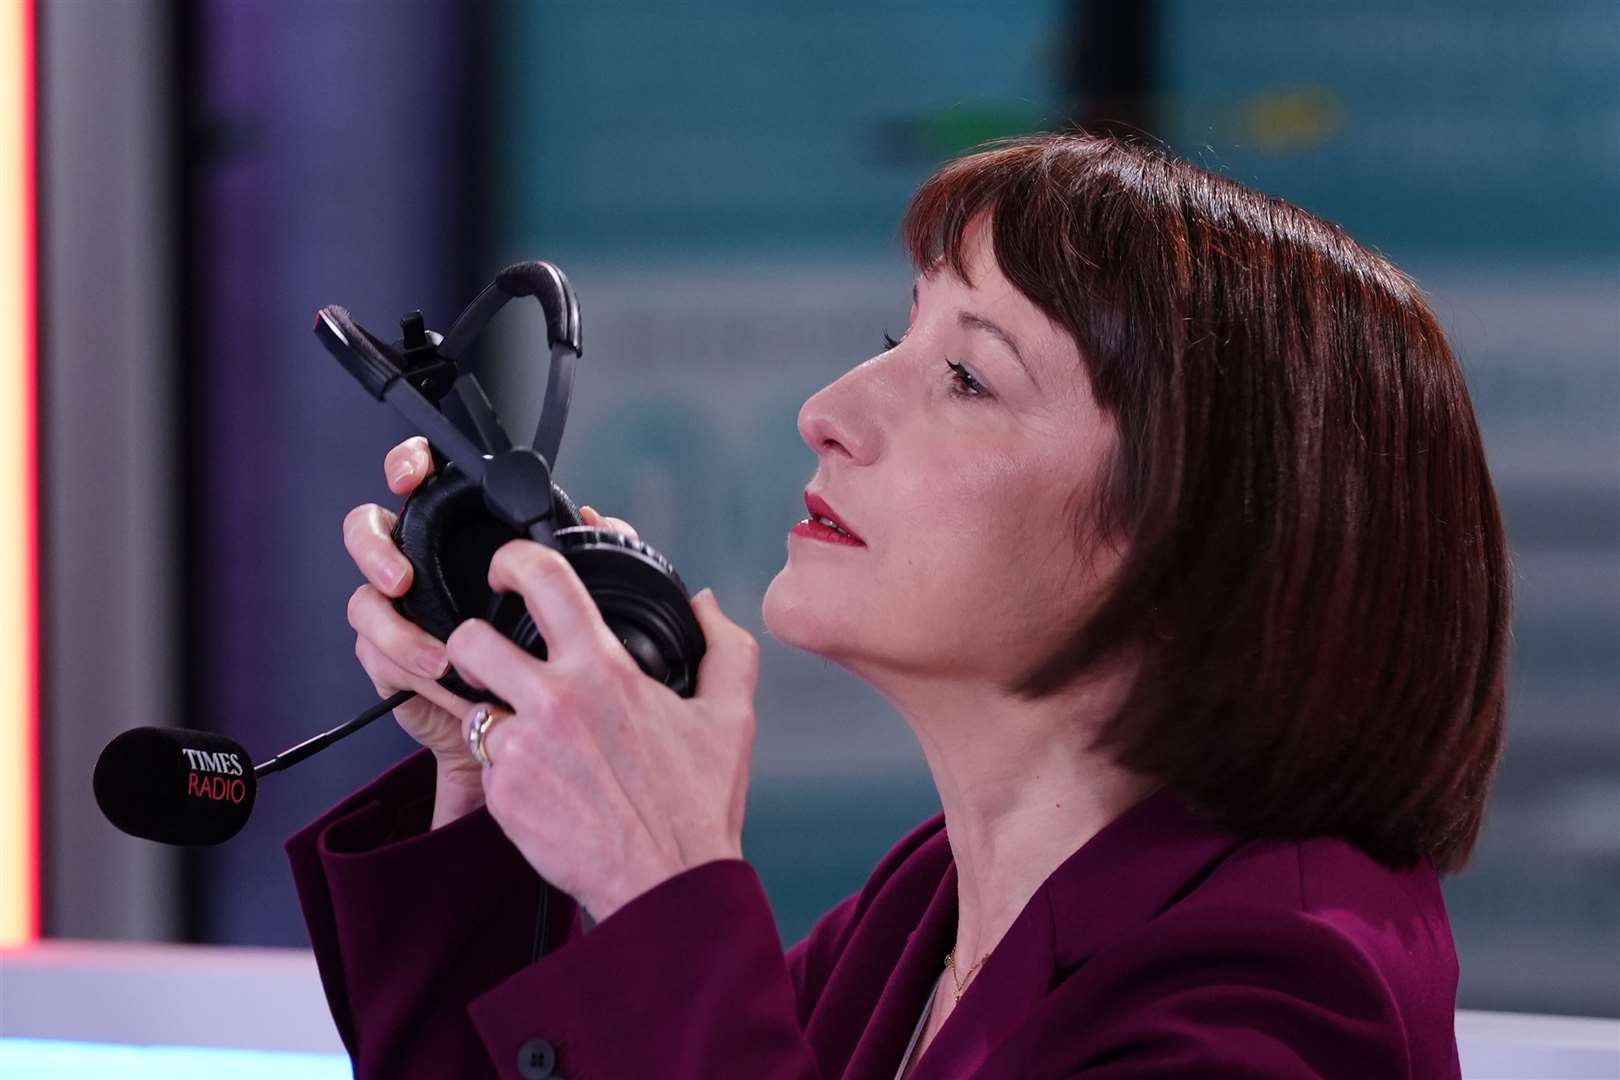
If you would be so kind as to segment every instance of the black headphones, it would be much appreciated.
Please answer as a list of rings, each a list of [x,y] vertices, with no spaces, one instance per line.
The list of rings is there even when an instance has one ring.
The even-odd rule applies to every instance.
[[[493,594],[486,579],[493,553],[510,539],[526,537],[559,551],[582,580],[606,622],[646,674],[687,698],[696,691],[697,668],[707,646],[684,583],[669,561],[645,543],[613,531],[584,526],[572,498],[551,480],[571,395],[575,360],[582,354],[578,300],[562,271],[546,261],[510,265],[461,313],[443,336],[427,329],[420,311],[402,319],[402,339],[386,345],[335,304],[318,311],[314,331],[326,348],[373,397],[391,404],[428,437],[436,469],[405,501],[392,536],[414,568],[413,586],[393,603],[405,617],[442,641],[467,618],[481,617],[538,659],[546,659],[547,647],[518,594]],[[457,367],[465,349],[509,299],[532,295],[544,310],[550,358],[544,405],[532,447],[513,446],[475,376]],[[496,695],[470,687],[452,668],[438,683],[464,698],[507,706]]]

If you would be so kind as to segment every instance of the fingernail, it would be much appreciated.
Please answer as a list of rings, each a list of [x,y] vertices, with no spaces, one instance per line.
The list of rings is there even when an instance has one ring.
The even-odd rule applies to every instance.
[[[707,598],[712,603],[714,596],[712,588],[706,587],[700,591],[694,599],[694,602]]]
[[[413,459],[407,457],[394,467],[389,476],[390,483],[397,486],[415,474],[415,465]]]
[[[384,569],[385,578],[390,588],[397,588],[403,581],[409,569],[409,563],[403,560],[395,561],[391,560]]]
[[[448,667],[448,659],[446,653],[440,648],[424,648],[417,653],[415,662],[419,672],[431,678],[438,679],[444,675]]]

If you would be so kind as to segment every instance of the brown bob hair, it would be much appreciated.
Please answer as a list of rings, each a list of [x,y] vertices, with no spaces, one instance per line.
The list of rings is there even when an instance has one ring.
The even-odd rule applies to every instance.
[[[1427,857],[1441,874],[1460,870],[1475,843],[1503,739],[1511,571],[1500,514],[1464,376],[1431,310],[1410,278],[1332,223],[1162,151],[1117,138],[1061,133],[998,141],[938,169],[913,196],[900,231],[920,273],[947,266],[968,282],[962,239],[967,224],[988,211],[996,261],[1008,281],[1076,341],[1094,398],[1118,426],[1118,445],[1096,505],[1075,508],[1076,538],[1103,532],[1124,555],[1107,595],[1052,654],[1036,659],[1008,688],[1028,701],[1049,695],[1116,661],[1132,658],[1137,673],[1123,705],[1100,730],[1098,742],[1122,765],[1159,778],[1234,829],[1258,836],[1339,835],[1392,867]]]

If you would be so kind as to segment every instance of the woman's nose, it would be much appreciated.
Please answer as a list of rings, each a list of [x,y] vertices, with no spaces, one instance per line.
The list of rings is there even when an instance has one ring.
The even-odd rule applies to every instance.
[[[879,441],[879,425],[875,423],[871,410],[862,406],[862,392],[857,369],[812,395],[800,409],[797,426],[802,439],[818,456],[837,455],[848,457],[851,464],[864,465],[875,459]]]

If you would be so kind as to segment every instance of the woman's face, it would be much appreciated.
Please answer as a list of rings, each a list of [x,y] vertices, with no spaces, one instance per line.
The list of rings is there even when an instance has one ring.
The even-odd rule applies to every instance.
[[[1091,493],[1112,451],[1115,427],[1094,404],[1074,340],[1010,285],[993,260],[986,218],[981,217],[964,237],[971,288],[945,266],[916,282],[909,328],[897,346],[863,363],[805,401],[797,427],[820,461],[808,490],[820,496],[865,546],[848,546],[790,533],[787,562],[765,592],[762,615],[772,637],[835,661],[881,688],[894,676],[1002,681],[1057,643],[1095,594],[1096,584],[1118,558],[1110,549],[1077,549],[1075,514],[1089,512]]]

